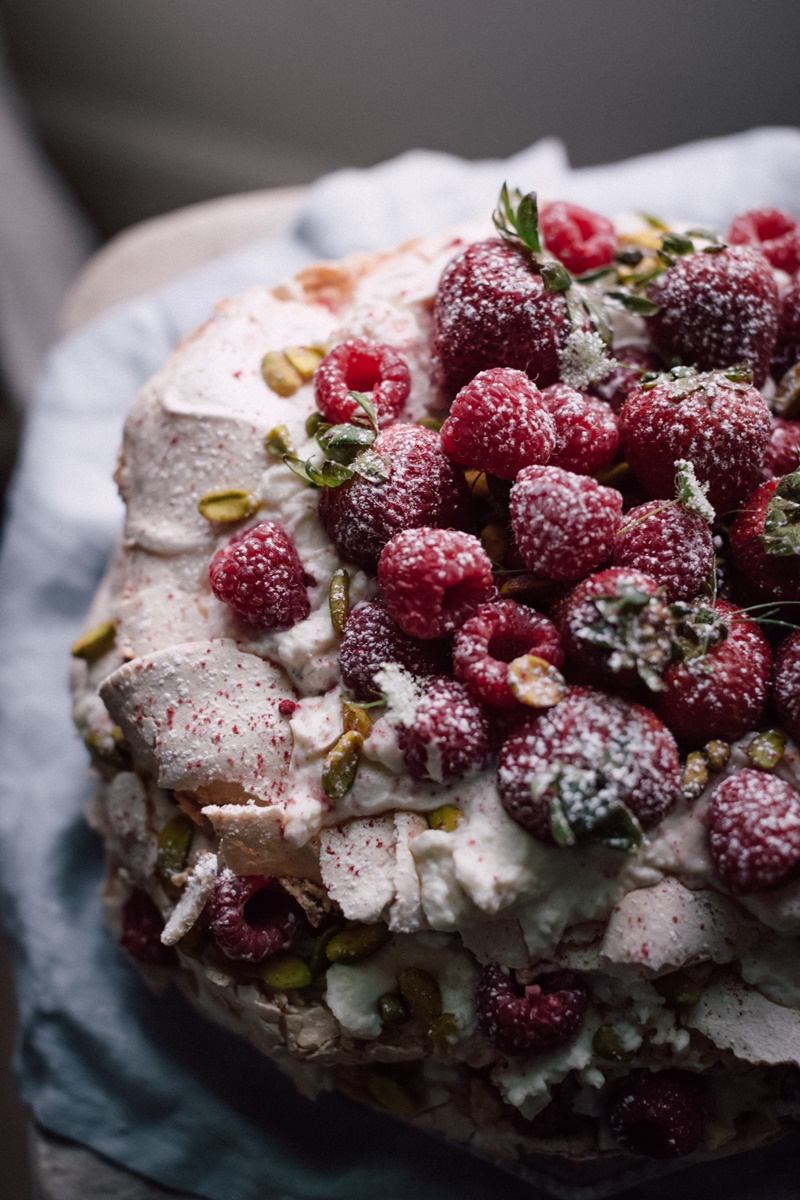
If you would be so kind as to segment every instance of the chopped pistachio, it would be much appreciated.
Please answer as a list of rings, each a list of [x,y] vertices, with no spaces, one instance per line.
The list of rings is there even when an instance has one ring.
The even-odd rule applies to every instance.
[[[283,351],[272,351],[265,354],[261,362],[261,374],[268,387],[279,395],[285,397],[291,396],[302,386],[303,378],[297,370],[288,360]]]
[[[336,932],[325,944],[325,954],[329,963],[337,962],[348,965],[359,962],[375,953],[389,940],[390,932],[384,923],[353,926]]]
[[[260,969],[260,980],[269,987],[278,991],[286,991],[308,987],[312,981],[312,974],[308,964],[297,956],[286,954],[274,956]]]
[[[508,665],[507,680],[509,688],[516,699],[528,706],[539,709],[550,708],[559,703],[567,694],[568,686],[560,672],[548,661],[535,655],[524,655],[514,660]]]
[[[496,564],[502,564],[508,551],[509,539],[507,527],[502,522],[492,522],[483,527],[480,533],[480,541],[486,553],[492,562]]]
[[[682,778],[682,789],[685,796],[689,799],[695,799],[701,794],[708,782],[709,774],[708,766],[704,754],[700,751],[692,751],[687,757]]]
[[[288,454],[294,453],[291,437],[288,428],[284,423],[276,426],[267,433],[264,440],[264,446],[266,451],[270,454],[276,457],[282,457]]]
[[[749,744],[747,750],[748,758],[755,768],[767,771],[774,769],[783,757],[786,747],[786,736],[781,730],[771,729],[756,734]]]
[[[417,1110],[417,1106],[410,1094],[402,1085],[389,1075],[378,1071],[371,1071],[367,1078],[367,1087],[372,1099],[388,1112],[401,1117],[411,1117]]]
[[[299,346],[292,346],[285,348],[284,353],[286,359],[305,382],[312,378],[324,355],[324,351],[315,347]]]
[[[91,663],[102,657],[114,647],[116,633],[116,625],[114,621],[104,621],[78,638],[72,646],[71,653],[73,657],[79,658]]]
[[[351,788],[355,780],[364,740],[362,735],[354,730],[349,730],[341,735],[336,743],[326,756],[323,763],[322,782],[323,789],[328,798],[334,800],[341,799]]]
[[[698,1003],[702,995],[702,989],[689,974],[682,971],[675,971],[654,980],[653,985],[658,993],[663,997],[668,1008],[690,1007]]]
[[[381,1020],[384,1025],[400,1025],[408,1018],[408,1011],[402,997],[396,993],[385,993],[378,998],[377,1005]]]
[[[419,1021],[428,1031],[442,1014],[442,999],[439,985],[434,976],[421,968],[409,967],[400,971],[397,978],[399,991],[407,1005],[412,1017]]]
[[[435,1049],[440,1053],[444,1053],[458,1040],[459,1032],[457,1021],[453,1013],[449,1012],[442,1012],[432,1023],[427,1033],[432,1041]]]
[[[614,1061],[622,1061],[629,1056],[616,1029],[610,1024],[600,1025],[592,1038],[592,1046],[595,1053],[602,1058]]]
[[[321,979],[330,964],[327,954],[327,945],[341,930],[340,926],[333,925],[322,931],[316,939],[312,949],[309,966],[312,977],[315,982]]]
[[[260,503],[257,497],[242,489],[229,488],[212,490],[204,494],[198,502],[198,511],[209,521],[220,523],[228,523],[241,521],[252,515],[259,507]]]
[[[457,827],[463,816],[461,810],[454,805],[446,804],[427,814],[427,820],[429,828],[452,833]]]
[[[703,749],[704,754],[710,770],[716,773],[722,771],[730,758],[731,750],[730,744],[719,739],[714,739],[706,744]]]
[[[336,634],[342,635],[349,611],[349,586],[350,578],[346,569],[342,567],[337,569],[332,575],[329,590],[329,606],[332,625]]]
[[[190,817],[182,812],[174,816],[163,826],[158,835],[157,852],[157,869],[162,876],[167,878],[182,871],[186,864],[195,826]]]
[[[343,722],[343,728],[345,732],[354,731],[360,734],[366,740],[371,731],[373,722],[365,708],[348,700],[342,700]]]

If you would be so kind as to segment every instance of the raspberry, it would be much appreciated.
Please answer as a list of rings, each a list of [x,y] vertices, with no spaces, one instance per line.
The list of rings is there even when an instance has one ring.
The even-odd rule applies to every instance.
[[[333,424],[349,422],[363,411],[349,395],[350,390],[370,394],[375,409],[379,425],[384,426],[396,419],[402,410],[410,393],[411,381],[409,369],[402,357],[391,347],[363,338],[342,342],[325,356],[315,372],[314,382],[317,407],[327,421]]]
[[[525,371],[541,387],[556,381],[559,374],[559,354],[572,330],[563,293],[547,292],[527,253],[500,239],[491,239],[469,245],[446,267],[438,286],[433,315],[432,370],[434,383],[451,396],[486,368],[509,367]]]
[[[678,740],[688,746],[700,746],[713,739],[734,741],[756,726],[768,698],[771,667],[771,653],[769,645],[757,625],[734,605],[718,599],[713,611],[728,634],[704,653],[700,652],[672,665],[663,675],[665,689],[653,700],[656,711]],[[696,632],[702,637],[704,625],[697,625]]]
[[[795,274],[800,268],[800,226],[795,218],[785,211],[771,208],[763,208],[745,212],[734,219],[728,232],[726,240],[733,244],[748,244],[758,248],[772,266],[789,274]]]
[[[292,539],[283,526],[276,522],[265,522],[237,534],[215,553],[209,568],[210,583],[215,596],[229,606],[248,623],[263,629],[286,629],[309,616],[310,608],[305,574]]]
[[[555,444],[555,426],[538,389],[523,372],[506,368],[482,371],[459,391],[441,430],[442,448],[456,462],[463,466],[485,471],[504,479],[513,479],[524,466],[548,461]]]
[[[690,460],[700,481],[709,483],[708,499],[719,515],[736,507],[760,479],[760,465],[770,437],[770,413],[758,390],[727,378],[721,371],[703,374],[668,375],[653,385],[641,387],[631,393],[620,415],[620,434],[624,455],[650,497],[672,499],[675,494],[675,461]]]
[[[782,724],[793,739],[800,742],[800,630],[793,633],[783,641],[776,656],[773,680],[773,699]]]
[[[410,725],[398,728],[398,741],[406,767],[414,778],[442,783],[478,771],[486,764],[490,750],[488,725],[481,706],[460,683],[452,679],[437,678],[430,683],[417,705],[413,721]]]
[[[540,576],[554,580],[569,581],[577,579],[606,562],[613,552],[614,537],[621,518],[622,497],[616,490],[598,485],[594,479],[549,466],[531,466],[520,472],[510,494],[510,513],[516,546],[526,566]]]
[[[591,394],[608,404],[616,414],[620,412],[630,392],[638,386],[643,374],[660,371],[662,367],[659,359],[648,349],[636,343],[628,343],[613,348],[612,354],[620,363],[610,374],[590,388]]]
[[[420,526],[454,527],[460,529],[471,528],[470,493],[462,472],[443,453],[438,433],[416,425],[396,425],[380,433],[373,445],[374,452],[390,463],[390,478],[384,483],[368,481],[357,476],[338,487],[323,489],[318,511],[320,520],[342,558],[374,573],[384,545],[398,532]]]
[[[577,205],[562,201],[557,201],[542,207],[539,216],[539,226],[544,244],[548,250],[558,258],[571,273],[578,275],[606,265],[612,261],[617,239],[613,224],[605,217]]]
[[[508,663],[527,654],[537,656],[560,668],[565,658],[556,627],[546,617],[510,600],[500,600],[483,605],[457,631],[454,644],[453,663],[456,677],[483,703],[500,708],[518,708],[519,704],[507,684]]]
[[[609,406],[593,396],[581,393],[563,383],[556,383],[542,391],[542,399],[555,424],[555,445],[548,464],[582,475],[594,475],[612,461],[618,449],[619,436],[617,419]]]
[[[800,421],[794,420],[789,421],[773,416],[772,421],[770,441],[762,461],[762,475],[769,480],[794,472],[800,465]]]
[[[528,984],[520,985],[507,968],[491,963],[483,968],[476,990],[475,1000],[478,1023],[482,1031],[499,1050],[510,1055],[528,1055],[541,1053],[564,1044],[573,1038],[581,1028],[588,1004],[588,993],[584,980],[573,971],[563,971],[541,974]]]
[[[280,886],[277,881],[263,876],[239,876],[226,867],[218,876],[206,904],[210,930],[218,946],[231,959],[260,962],[289,947],[296,933],[301,913],[298,905]]]
[[[795,280],[790,284],[781,297],[777,336],[772,358],[771,372],[777,381],[800,360],[800,280]]]
[[[778,327],[779,297],[776,283],[768,263],[760,253],[750,247],[741,246],[709,253],[704,252],[690,253],[680,258],[648,286],[648,298],[658,305],[658,312],[647,318],[649,335],[656,349],[667,362],[677,360],[705,371],[733,366],[746,361],[752,369],[755,385],[761,387],[767,376]]]
[[[792,601],[800,600],[800,471],[765,482],[748,498],[730,530],[730,544],[735,564],[755,594],[765,600]]]
[[[691,599],[696,595],[714,567],[714,547],[707,521],[681,504],[669,504],[656,500],[629,510],[615,540],[614,566],[640,570],[664,587],[668,600]]]
[[[572,688],[564,699],[511,734],[501,749],[498,778],[501,800],[510,817],[540,841],[554,842],[554,818],[560,809],[575,839],[590,837],[612,842],[618,834],[623,805],[646,830],[663,820],[680,794],[681,774],[677,748],[670,733],[649,709],[590,688]]]
[[[722,883],[734,894],[746,895],[776,887],[800,865],[800,793],[783,779],[762,771],[744,769],[726,778],[714,791],[706,818],[709,835],[709,846],[715,870]]]
[[[663,590],[652,577],[636,569],[615,566],[593,575],[581,582],[559,602],[555,616],[568,662],[579,669],[585,679],[614,687],[635,688],[641,679],[654,689],[661,687],[660,676],[670,659],[672,651],[668,613]]]
[[[406,634],[423,639],[444,637],[462,625],[494,592],[491,563],[478,539],[458,530],[421,527],[396,534],[383,550],[378,567],[378,578],[389,614]]]
[[[704,1116],[699,1083],[695,1075],[687,1071],[671,1069],[655,1073],[644,1070],[635,1071],[611,1086],[606,1106],[606,1117],[612,1136],[622,1148],[631,1153],[658,1159],[673,1159],[691,1154],[702,1145],[704,1130]]]
[[[437,641],[422,642],[405,634],[386,611],[382,604],[375,602],[364,602],[355,606],[347,618],[340,646],[340,665],[344,684],[356,698],[368,702],[380,699],[381,694],[373,682],[375,673],[387,662],[398,663],[415,677],[429,677],[447,672],[449,663],[446,645]]]
[[[164,924],[160,911],[149,895],[141,889],[134,889],[124,903],[122,910],[122,931],[120,937],[120,944],[134,960],[146,965],[165,966],[177,963],[177,957],[173,947],[164,945],[160,939]]]

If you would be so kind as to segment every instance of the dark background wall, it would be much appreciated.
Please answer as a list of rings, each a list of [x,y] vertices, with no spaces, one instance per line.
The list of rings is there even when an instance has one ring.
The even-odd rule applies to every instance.
[[[366,165],[419,145],[471,157],[503,157],[547,134],[563,137],[574,165],[595,163],[762,124],[800,124],[795,48],[800,42],[800,4],[792,0],[383,0],[0,0],[0,17],[11,62],[44,143],[104,233],[176,205],[232,191],[303,181],[340,164]]]

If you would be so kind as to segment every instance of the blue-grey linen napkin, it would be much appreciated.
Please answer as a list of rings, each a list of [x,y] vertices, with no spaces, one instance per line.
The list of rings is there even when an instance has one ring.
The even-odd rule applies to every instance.
[[[500,1195],[506,1200],[531,1200],[539,1191],[456,1148],[329,1094],[312,1103],[298,1096],[279,1071],[244,1043],[200,1018],[178,994],[152,995],[102,925],[99,896],[103,849],[82,818],[91,787],[84,748],[72,731],[67,683],[69,652],[121,524],[122,510],[110,478],[126,412],[138,388],[161,364],[176,341],[207,317],[216,299],[256,282],[274,283],[320,257],[382,247],[490,209],[501,182],[581,201],[608,213],[639,208],[724,225],[733,213],[766,202],[800,210],[800,131],[760,130],[605,167],[571,172],[561,144],[547,139],[505,162],[471,163],[428,152],[414,152],[370,170],[338,172],[313,186],[305,211],[290,235],[251,246],[146,297],[124,304],[54,347],[32,404],[0,561],[0,906],[12,946],[20,1010],[18,1072],[21,1094],[42,1124],[166,1185],[217,1200],[406,1200],[463,1200]],[[724,1183],[730,1198],[752,1196],[764,1159],[746,1155],[733,1171],[724,1165],[698,1169],[691,1176],[701,1190]],[[785,1144],[770,1157],[772,1196],[791,1195],[792,1157]],[[650,1183],[646,1196],[659,1200],[668,1184]]]

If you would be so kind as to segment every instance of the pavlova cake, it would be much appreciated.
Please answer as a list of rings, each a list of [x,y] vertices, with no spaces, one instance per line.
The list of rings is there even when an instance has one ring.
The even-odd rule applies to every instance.
[[[800,750],[800,633],[794,632],[800,582],[800,227],[783,212],[744,213],[725,236],[633,217],[620,225],[563,201],[544,205],[503,188],[494,222],[388,253],[315,266],[285,285],[227,300],[140,394],[128,418],[116,477],[127,511],[124,532],[73,658],[74,713],[99,782],[89,818],[107,841],[107,916],[127,953],[153,978],[172,981],[207,1013],[248,1037],[310,1094],[331,1087],[498,1158],[710,1155],[765,1142],[800,1119]]]

